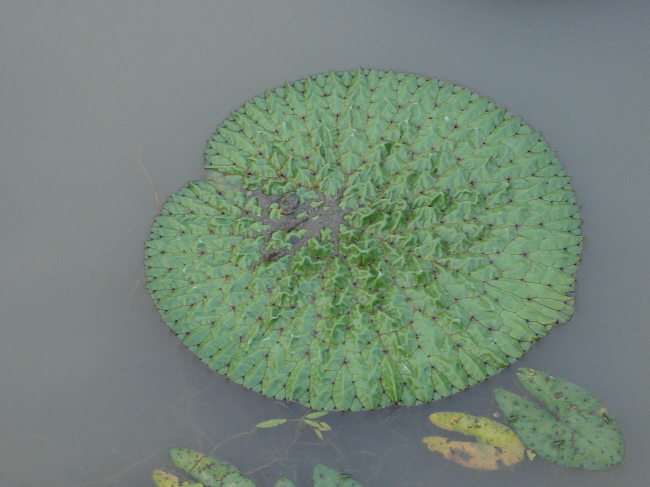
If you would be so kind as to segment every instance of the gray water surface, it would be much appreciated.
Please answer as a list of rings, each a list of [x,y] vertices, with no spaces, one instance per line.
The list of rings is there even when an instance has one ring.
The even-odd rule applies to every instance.
[[[22,486],[150,486],[150,470],[171,465],[165,450],[178,445],[212,453],[250,473],[259,487],[272,486],[282,473],[306,487],[313,464],[321,462],[351,474],[365,486],[520,486],[635,487],[647,484],[650,473],[647,433],[650,429],[648,371],[650,367],[648,312],[650,217],[650,124],[650,4],[645,0],[327,0],[316,2],[278,0],[91,2],[0,1],[0,249],[0,485]],[[188,181],[203,179],[202,154],[209,136],[230,111],[266,89],[328,70],[354,70],[361,67],[414,73],[463,85],[503,106],[542,133],[564,165],[582,206],[585,245],[578,280],[576,312],[570,322],[555,329],[518,363],[566,377],[599,395],[621,424],[628,449],[624,463],[607,472],[584,472],[537,460],[492,473],[465,469],[427,451],[420,439],[437,433],[427,418],[432,411],[453,410],[488,416],[495,412],[494,387],[516,388],[515,367],[448,399],[417,407],[325,416],[332,428],[323,441],[294,421],[273,429],[250,433],[257,421],[279,417],[300,418],[307,409],[269,399],[224,380],[193,357],[164,325],[144,286],[143,245],[160,204]]]

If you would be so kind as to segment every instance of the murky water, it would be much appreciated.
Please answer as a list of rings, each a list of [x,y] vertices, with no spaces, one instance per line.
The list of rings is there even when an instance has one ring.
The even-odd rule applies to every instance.
[[[2,245],[0,311],[0,484],[64,486],[151,485],[150,470],[171,465],[165,450],[176,445],[190,447],[226,459],[252,475],[259,487],[273,485],[281,473],[306,486],[312,466],[321,462],[354,475],[364,486],[639,486],[650,476],[647,448],[650,361],[648,321],[650,214],[649,128],[650,98],[649,3],[641,1],[465,0],[266,2],[212,0],[191,2],[80,3],[76,2],[2,2],[0,20],[2,91],[0,130],[0,241]],[[356,69],[360,66],[414,73],[462,84],[502,105],[542,132],[565,166],[582,207],[585,241],[574,317],[535,346],[518,364],[561,375],[590,389],[603,399],[623,427],[628,452],[624,463],[607,472],[580,472],[538,460],[491,473],[463,469],[427,451],[420,439],[435,433],[427,415],[446,409],[490,416],[495,410],[492,391],[496,386],[515,388],[515,367],[450,399],[417,407],[325,416],[332,429],[321,442],[309,428],[294,421],[265,431],[251,431],[260,420],[282,417],[299,419],[307,410],[254,394],[210,371],[178,342],[161,320],[144,286],[143,244],[159,204],[189,180],[203,179],[202,154],[208,136],[230,111],[266,89],[319,72]]]

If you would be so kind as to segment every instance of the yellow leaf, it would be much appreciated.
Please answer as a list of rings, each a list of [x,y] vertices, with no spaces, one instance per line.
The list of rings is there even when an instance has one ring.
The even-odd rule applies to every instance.
[[[501,467],[516,464],[524,458],[524,446],[516,434],[507,426],[489,419],[456,412],[442,412],[432,414],[429,419],[436,425],[445,429],[476,437],[478,441],[472,442],[451,441],[443,437],[427,437],[422,440],[431,451],[439,452],[446,458],[466,467],[489,470],[495,470]]]
[[[324,440],[324,438],[322,434],[318,429],[314,429],[315,434],[320,438],[318,439]]]
[[[152,473],[152,477],[157,487],[179,487],[179,479],[175,475],[165,472],[161,470],[154,470]]]

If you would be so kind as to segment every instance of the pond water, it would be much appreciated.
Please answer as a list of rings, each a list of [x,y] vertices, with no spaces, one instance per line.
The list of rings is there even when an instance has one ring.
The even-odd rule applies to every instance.
[[[648,314],[650,217],[649,124],[650,102],[649,3],[640,1],[460,0],[268,2],[214,0],[189,2],[146,1],[137,3],[3,2],[0,26],[2,78],[0,236],[4,257],[0,262],[0,430],[2,434],[0,484],[86,487],[151,484],[150,471],[170,466],[169,447],[189,447],[225,459],[249,474],[259,487],[272,486],[281,474],[307,487],[312,467],[319,462],[351,474],[364,486],[639,486],[650,476],[647,445],[650,364]],[[205,178],[202,155],[208,138],[229,112],[264,90],[317,73],[360,67],[410,72],[459,84],[488,97],[541,132],[564,165],[582,208],[584,243],[573,318],[540,341],[514,366],[469,390],[430,404],[357,413],[331,413],[323,418],[333,429],[321,439],[296,420],[268,430],[253,430],[259,421],[276,418],[300,419],[308,410],[302,406],[269,399],[230,382],[210,370],[185,349],[160,318],[144,285],[143,243],[163,201],[189,181]],[[521,365],[560,375],[583,386],[601,398],[620,423],[626,442],[625,462],[606,472],[589,472],[565,468],[538,459],[493,472],[464,469],[427,450],[421,439],[438,433],[427,417],[435,411],[458,411],[490,417],[497,411],[493,391],[497,386],[517,390],[515,371]]]

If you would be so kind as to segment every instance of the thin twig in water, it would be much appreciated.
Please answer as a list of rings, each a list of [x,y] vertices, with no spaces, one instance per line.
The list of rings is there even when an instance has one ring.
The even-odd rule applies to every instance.
[[[161,210],[160,200],[154,184],[152,179],[146,168],[143,163],[141,158],[142,152],[144,148],[144,144],[143,143],[138,151],[137,156],[137,162],[140,168],[144,174],[150,186],[155,198],[156,206],[159,213]]]
[[[138,150],[136,158],[136,162],[148,181],[149,185],[154,196],[156,207],[159,214],[161,210],[160,199],[152,179],[144,164],[142,160],[142,154],[145,144],[144,142]],[[125,314],[130,307],[132,303],[141,280],[144,276],[143,272],[138,278],[133,286],[130,298],[125,310]]]
[[[144,272],[142,272],[136,281],[132,288],[130,298],[124,311],[125,315],[127,315],[126,314],[130,308],[135,296],[137,290],[138,290],[140,282],[144,276]]]

